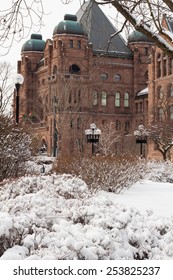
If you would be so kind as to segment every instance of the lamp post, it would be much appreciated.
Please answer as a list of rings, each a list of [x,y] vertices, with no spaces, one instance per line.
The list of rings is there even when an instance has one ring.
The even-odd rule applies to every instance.
[[[101,130],[100,129],[96,127],[95,123],[92,123],[90,126],[90,128],[86,130],[85,131],[86,138],[88,143],[92,143],[92,156],[94,153],[94,147],[95,143],[98,143],[99,142],[99,138],[101,133]]]
[[[19,90],[21,85],[24,81],[24,77],[20,74],[17,74],[14,80],[15,85],[16,89],[16,122],[18,125],[19,121]]]
[[[45,172],[45,167],[43,163],[42,166],[40,170],[40,171],[43,175]]]
[[[139,129],[134,131],[134,135],[136,136],[136,143],[139,144],[140,144],[140,156],[142,159],[143,155],[143,144],[147,144],[147,140],[148,132],[144,127],[143,125],[139,125],[138,128]]]

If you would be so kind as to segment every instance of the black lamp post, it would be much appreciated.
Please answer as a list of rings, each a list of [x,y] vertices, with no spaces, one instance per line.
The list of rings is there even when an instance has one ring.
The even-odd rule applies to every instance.
[[[85,132],[86,138],[88,143],[92,143],[92,154],[94,154],[94,147],[95,143],[98,143],[99,142],[99,138],[101,133],[101,130],[98,128],[96,126],[93,122],[90,126],[90,129],[85,130]]]
[[[19,91],[20,87],[24,80],[23,76],[21,74],[17,74],[14,80],[15,85],[16,89],[16,122],[18,125],[19,121]]]
[[[43,175],[45,172],[45,167],[43,163],[42,166],[40,170],[40,171]]]
[[[142,159],[143,155],[143,144],[147,144],[147,140],[148,132],[144,127],[143,125],[139,125],[138,128],[139,129],[134,131],[134,135],[136,136],[136,143],[139,144],[140,144],[140,156]]]

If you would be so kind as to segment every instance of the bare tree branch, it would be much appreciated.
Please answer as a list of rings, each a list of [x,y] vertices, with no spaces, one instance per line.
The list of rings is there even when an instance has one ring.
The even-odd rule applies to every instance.
[[[10,102],[13,95],[13,86],[14,86],[12,82],[12,68],[9,63],[8,65],[6,62],[0,64],[0,112],[1,114],[8,113],[10,110]]]
[[[165,1],[158,0],[146,1],[140,0],[142,1],[128,1],[114,0],[110,1],[106,0],[98,0],[100,1],[94,0],[100,4],[111,4],[137,31],[141,32],[147,36],[147,37],[167,54],[173,58],[173,54],[172,35],[166,32],[161,23],[163,14],[172,15],[173,5],[172,1],[164,0]],[[149,26],[150,23],[150,28]]]
[[[12,45],[14,40],[19,41],[22,39],[27,37],[33,27],[38,29],[37,30],[38,32],[43,24],[44,7],[43,6],[42,0],[31,0],[27,1],[23,0],[19,0],[15,1],[12,1],[12,2],[11,6],[7,6],[4,10],[0,10],[0,47],[4,49],[4,50],[0,55],[3,55],[8,53]]]

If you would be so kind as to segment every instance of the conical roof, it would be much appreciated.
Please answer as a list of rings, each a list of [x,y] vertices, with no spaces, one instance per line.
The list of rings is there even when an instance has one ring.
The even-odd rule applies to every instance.
[[[115,28],[106,16],[99,7],[97,2],[90,0],[83,4],[77,13],[76,13],[78,20],[86,31],[88,35],[89,40],[92,44],[95,51],[103,51],[103,52],[107,51],[108,45],[108,43],[110,39],[112,34],[113,34],[117,31]],[[117,35],[112,38],[112,41],[109,47],[108,53],[112,53],[115,52],[124,55],[124,56],[131,55],[131,52],[124,40],[118,33]]]

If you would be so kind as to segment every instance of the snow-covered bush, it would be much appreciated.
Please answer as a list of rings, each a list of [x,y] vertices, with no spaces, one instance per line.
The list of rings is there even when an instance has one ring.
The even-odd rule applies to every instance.
[[[156,182],[166,182],[173,183],[173,163],[169,161],[159,161],[161,162],[153,161],[148,161],[147,166],[148,166],[146,175],[145,176],[146,178]],[[158,166],[159,164],[159,168],[158,170]]]
[[[173,239],[172,218],[166,217],[159,217],[148,211],[142,215],[139,210],[132,208],[127,209],[123,206],[116,203],[116,194],[106,196],[104,191],[93,194],[90,193],[86,185],[81,179],[67,175],[52,175],[24,177],[9,184],[4,186],[0,191],[0,259],[43,259],[90,260],[141,259],[173,259]]]
[[[25,165],[26,161],[30,158],[31,154],[31,135],[27,132],[25,128],[18,125],[18,126],[15,125],[13,120],[10,118],[6,116],[2,115],[0,115],[0,181],[1,181],[6,178],[19,176],[25,172]]]
[[[0,212],[0,257],[7,249],[11,248],[16,245],[21,245],[21,242],[24,232],[26,232],[25,228],[20,226],[21,227],[16,227],[14,220],[11,215],[5,212]]]
[[[139,180],[142,179],[146,171],[146,161],[128,157],[120,157],[122,158],[100,156],[92,157],[76,157],[58,157],[55,165],[54,166],[54,171],[58,173],[58,174],[67,173],[78,176],[79,177],[86,182],[90,190],[95,190],[102,189],[107,191],[112,192],[118,193],[127,188]]]
[[[32,156],[32,158],[28,161],[26,163],[26,167],[27,169],[26,174],[33,174],[38,175],[42,172],[41,171],[43,168],[44,167],[45,174],[51,173],[53,162],[54,162],[56,158],[55,157],[51,157],[46,155],[41,155],[37,156]]]

